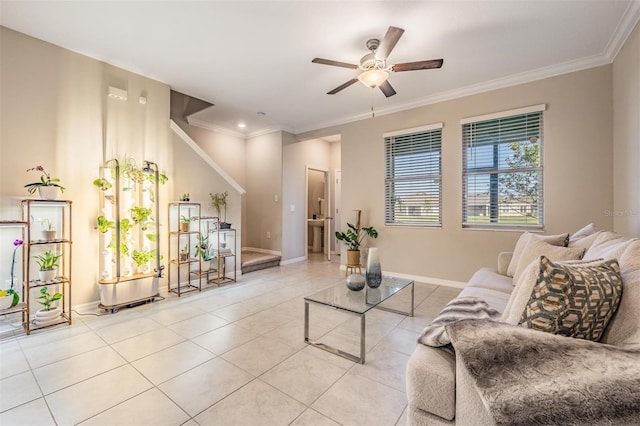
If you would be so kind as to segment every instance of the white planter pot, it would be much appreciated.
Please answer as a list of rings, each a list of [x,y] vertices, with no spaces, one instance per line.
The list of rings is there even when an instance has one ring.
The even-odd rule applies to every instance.
[[[58,198],[60,190],[59,187],[55,186],[39,186],[38,189],[40,196],[41,199],[50,200],[54,200]]]
[[[203,260],[201,263],[201,271],[204,272],[209,270],[210,268],[211,261],[209,260]]]
[[[62,313],[62,309],[58,306],[48,311],[42,310],[43,309],[37,311],[35,317],[35,324],[38,326],[43,326],[55,323],[59,321]]]
[[[159,294],[159,280],[156,276],[138,279],[124,280],[117,283],[106,284],[100,283],[100,299],[102,308],[107,309],[139,301],[147,300]]]
[[[39,280],[45,282],[54,280],[56,276],[57,270],[58,269],[54,269],[50,270],[39,270]]]
[[[46,241],[56,240],[56,231],[54,230],[50,230],[52,231],[42,231],[42,239]]]

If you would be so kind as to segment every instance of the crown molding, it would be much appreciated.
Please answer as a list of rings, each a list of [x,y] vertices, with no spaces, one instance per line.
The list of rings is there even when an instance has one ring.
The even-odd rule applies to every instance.
[[[277,125],[275,126],[271,126],[260,129],[251,133],[247,134],[247,139],[256,137],[277,132],[283,131],[294,134],[295,130],[287,126],[281,125]]]
[[[605,56],[612,62],[624,45],[626,41],[640,20],[640,0],[633,0],[628,6],[611,39],[605,51]]]

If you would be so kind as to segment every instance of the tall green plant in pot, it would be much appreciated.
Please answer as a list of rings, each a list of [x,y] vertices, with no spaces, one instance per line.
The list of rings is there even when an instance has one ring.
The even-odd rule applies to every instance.
[[[228,191],[224,191],[226,192],[212,194],[210,193],[212,207],[216,210],[218,217],[220,221],[220,229],[231,229],[231,224],[226,222],[226,216],[228,204]],[[221,216],[221,212],[224,212],[224,216]]]
[[[347,232],[336,231],[335,235],[337,239],[346,243],[348,247],[347,256],[347,261],[346,265],[351,266],[356,266],[360,264],[360,248],[363,241],[366,236],[376,239],[379,233],[372,227],[361,227],[348,223],[347,222],[348,228]]]
[[[55,278],[56,272],[59,265],[59,260],[62,256],[62,254],[54,254],[50,249],[42,254],[33,256],[40,268],[39,273],[39,279],[44,282],[51,281]]]

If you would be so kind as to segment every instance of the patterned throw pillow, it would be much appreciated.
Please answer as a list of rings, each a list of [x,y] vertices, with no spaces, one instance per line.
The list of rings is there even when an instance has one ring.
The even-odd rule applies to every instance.
[[[526,327],[561,335],[595,341],[599,341],[618,306],[622,295],[622,281],[618,260],[609,260],[593,265],[571,265],[555,263],[543,256],[540,261],[540,273],[528,303],[518,324]]]

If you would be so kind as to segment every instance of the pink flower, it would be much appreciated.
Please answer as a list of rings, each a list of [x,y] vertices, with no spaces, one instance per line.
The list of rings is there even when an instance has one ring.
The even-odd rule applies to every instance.
[[[43,166],[40,165],[36,167],[36,170],[40,171],[44,171],[44,170]]]
[[[13,245],[17,247],[18,246],[22,245],[23,244],[23,240],[17,239],[13,242]]]

